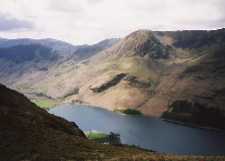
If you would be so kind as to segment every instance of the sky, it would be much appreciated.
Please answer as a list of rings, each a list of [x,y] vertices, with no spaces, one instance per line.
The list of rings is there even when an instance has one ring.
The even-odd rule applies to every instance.
[[[107,38],[113,38],[123,37],[132,32],[139,29],[160,30],[189,30],[194,29],[198,30],[203,29],[216,29],[225,27],[225,0],[0,0],[0,37],[9,38],[53,38],[69,42],[75,44],[92,44]]]

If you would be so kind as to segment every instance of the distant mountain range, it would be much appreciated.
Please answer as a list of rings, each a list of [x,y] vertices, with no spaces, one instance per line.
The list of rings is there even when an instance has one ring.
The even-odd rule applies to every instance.
[[[100,51],[113,45],[119,39],[108,39],[100,42],[93,45],[84,45],[76,46],[62,41],[51,39],[0,39],[0,70],[1,82],[12,85],[19,81],[20,78],[24,75],[30,75],[41,72],[45,71],[64,62],[71,61],[76,63],[80,61],[88,58]],[[26,81],[26,78],[22,80]]]
[[[30,39],[26,38],[22,39],[5,39],[1,38],[0,41],[0,48],[8,48],[18,46],[38,45],[51,49],[59,54],[70,54],[74,52],[77,48],[78,47],[71,44],[58,40],[52,39]]]
[[[121,39],[109,39],[93,45],[87,45],[75,46],[60,41],[48,39],[40,40],[21,39],[17,40],[0,40],[0,81],[9,86],[24,93],[32,99],[38,99],[37,94],[56,100],[64,102],[70,102],[83,103],[102,107],[110,110],[127,109],[129,108],[138,110],[147,115],[165,117],[163,118],[187,122],[204,126],[211,126],[221,128],[225,128],[225,110],[224,106],[225,100],[225,28],[220,30],[204,31],[168,31],[163,32],[157,31],[142,30],[136,31]]]
[[[77,54],[81,56],[86,55],[84,54],[98,52],[114,44],[118,39],[107,39],[93,45],[80,45],[76,46],[63,41],[47,38],[49,39],[30,39],[26,38],[22,39],[6,39],[0,38],[0,48],[9,49],[13,47],[22,46],[35,46],[39,45],[39,47],[47,48],[51,50],[51,52],[53,52],[59,55],[63,56],[67,55],[66,56],[74,54],[76,55]],[[35,49],[32,50],[35,51]]]

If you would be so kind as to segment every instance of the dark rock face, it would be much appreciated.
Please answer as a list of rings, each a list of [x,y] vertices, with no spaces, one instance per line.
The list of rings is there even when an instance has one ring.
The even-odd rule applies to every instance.
[[[139,53],[141,57],[142,56],[143,56],[147,55],[152,58],[156,59],[163,58],[167,58],[169,53],[168,54],[167,48],[162,45],[154,36],[152,36],[143,43],[138,45],[135,49],[136,53]]]

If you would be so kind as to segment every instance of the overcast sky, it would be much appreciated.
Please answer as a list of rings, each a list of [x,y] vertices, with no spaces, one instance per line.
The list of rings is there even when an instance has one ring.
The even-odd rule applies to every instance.
[[[75,44],[94,43],[106,38],[117,37],[122,37],[133,31],[140,29],[163,30],[203,29],[215,29],[225,27],[225,0],[0,0],[0,37],[11,38],[20,38],[24,37],[37,38],[44,38],[49,37],[67,41]]]

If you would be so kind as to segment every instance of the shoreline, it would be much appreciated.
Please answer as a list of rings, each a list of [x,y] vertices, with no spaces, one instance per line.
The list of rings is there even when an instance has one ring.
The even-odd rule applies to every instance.
[[[225,133],[225,129],[216,128],[212,127],[202,126],[196,124],[188,123],[190,122],[185,122],[169,119],[168,119],[161,117],[154,117],[155,118],[159,119],[166,122],[170,123],[184,126],[198,129],[206,130],[218,132]],[[84,102],[80,103],[82,102],[73,102],[69,103],[63,103],[59,105],[63,105],[67,104],[78,105],[82,105],[93,108],[92,107],[105,110],[125,116],[137,116],[135,115],[131,115],[116,111],[110,110],[107,108],[100,107],[98,106],[94,106],[90,104]],[[147,114],[146,116],[143,112],[142,115],[138,115],[140,118],[140,116],[142,117],[151,117],[149,116]],[[51,107],[53,108],[57,107],[56,105],[55,107]],[[153,116],[151,116],[152,118]]]
[[[225,129],[216,128],[208,126],[201,126],[199,125],[186,122],[185,122],[174,120],[162,118],[160,118],[161,120],[169,123],[180,125],[193,128],[212,131],[218,132],[225,133]]]

